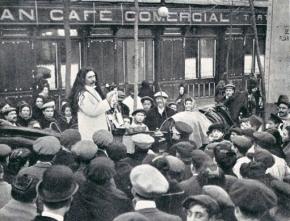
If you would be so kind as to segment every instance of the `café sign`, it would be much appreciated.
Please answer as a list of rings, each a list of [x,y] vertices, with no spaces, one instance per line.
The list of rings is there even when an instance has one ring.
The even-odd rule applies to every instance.
[[[105,24],[120,25],[132,25],[137,17],[141,25],[226,25],[230,24],[237,25],[247,25],[251,24],[251,19],[249,11],[233,11],[226,9],[220,10],[202,9],[198,9],[190,7],[186,8],[169,8],[169,12],[167,17],[163,18],[158,15],[158,7],[141,7],[138,17],[135,12],[134,8],[121,6],[115,7],[96,7],[94,3],[91,7],[71,7],[69,15],[70,24],[74,25],[101,25]],[[64,11],[62,7],[11,7],[6,7],[0,6],[0,25],[12,25],[27,24],[44,25],[63,24],[64,18]],[[262,25],[266,25],[266,12],[261,12],[256,15],[257,24]]]

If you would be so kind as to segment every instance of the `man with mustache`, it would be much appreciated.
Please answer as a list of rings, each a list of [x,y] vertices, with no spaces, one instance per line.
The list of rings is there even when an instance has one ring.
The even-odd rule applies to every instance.
[[[16,121],[17,123],[17,117],[16,108],[10,107],[8,108],[2,112],[4,120],[1,124],[2,124],[10,126],[17,126]]]

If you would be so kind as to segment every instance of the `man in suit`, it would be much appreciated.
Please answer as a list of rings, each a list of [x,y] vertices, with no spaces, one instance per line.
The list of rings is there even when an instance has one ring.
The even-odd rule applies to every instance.
[[[78,188],[78,184],[74,181],[73,174],[72,170],[68,167],[59,165],[55,165],[46,170],[43,175],[43,180],[37,185],[37,189],[38,197],[42,200],[43,204],[43,210],[42,214],[35,217],[34,221],[63,221],[66,213],[70,207],[73,195],[77,192]]]
[[[155,168],[149,165],[144,164],[134,167],[130,174],[130,179],[132,186],[132,192],[134,197],[133,202],[135,211],[140,213],[152,221],[165,221],[163,220],[172,221],[181,221],[180,217],[163,212],[159,210],[156,206],[155,200],[163,194],[167,192],[169,188],[169,184],[165,177]]]

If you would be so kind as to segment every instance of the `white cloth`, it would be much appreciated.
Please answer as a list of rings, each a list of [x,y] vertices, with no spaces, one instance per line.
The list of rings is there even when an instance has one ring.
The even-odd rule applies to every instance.
[[[245,163],[249,163],[251,161],[248,157],[244,156],[244,157],[239,158],[235,164],[232,170],[233,170],[233,173],[240,179],[242,179],[243,178],[240,173],[240,169],[242,164]]]
[[[146,200],[139,200],[141,201],[137,201],[135,206],[135,210],[138,210],[152,208],[156,208],[156,203],[154,201]]]
[[[131,96],[127,96],[123,101],[122,103],[128,106],[130,112],[129,113],[130,117],[131,116],[134,110],[134,100]],[[137,98],[137,109],[143,109],[142,102],[141,104],[141,99],[138,95]]]
[[[97,131],[103,129],[108,130],[108,126],[107,122],[106,113],[110,108],[110,106],[107,100],[106,99],[102,100],[100,96],[97,92],[93,87],[85,86],[85,90],[80,93],[78,103],[79,107],[78,116],[78,125],[79,131],[81,135],[82,140],[92,140],[92,135]]]
[[[290,170],[285,160],[276,156],[272,154],[272,157],[273,155],[275,161],[274,165],[266,170],[266,174],[270,174],[274,177],[281,181],[283,181],[284,177],[290,174]]]

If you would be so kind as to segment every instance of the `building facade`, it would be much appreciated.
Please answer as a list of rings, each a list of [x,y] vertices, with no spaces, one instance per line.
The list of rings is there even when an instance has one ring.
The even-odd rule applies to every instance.
[[[215,85],[221,77],[224,72],[228,72],[228,78],[237,82],[238,87],[244,88],[244,79],[247,74],[258,71],[253,30],[252,31],[250,10],[243,0],[231,2],[219,0],[220,4],[214,4],[210,1],[184,0],[170,0],[166,1],[154,0],[144,0],[140,2],[139,23],[139,81],[146,80],[167,91],[172,99],[177,97],[179,84],[184,82],[190,95],[199,98],[214,96]],[[65,86],[65,61],[64,14],[63,1],[54,0],[40,1],[24,0],[20,1],[0,1],[0,96],[8,96],[16,98],[32,97],[32,86],[36,73],[37,67],[46,67],[51,71],[50,86],[53,91],[61,92]],[[136,15],[133,1],[71,1],[69,17],[71,30],[72,50],[71,79],[72,84],[80,67],[90,66],[95,69],[102,85],[114,83],[124,88],[134,82],[134,51],[133,26]],[[266,32],[266,20],[267,10],[265,2],[260,0],[256,9],[256,18],[260,43],[262,63],[264,60]],[[162,6],[166,6],[170,10],[166,18],[159,17],[158,10]]]

